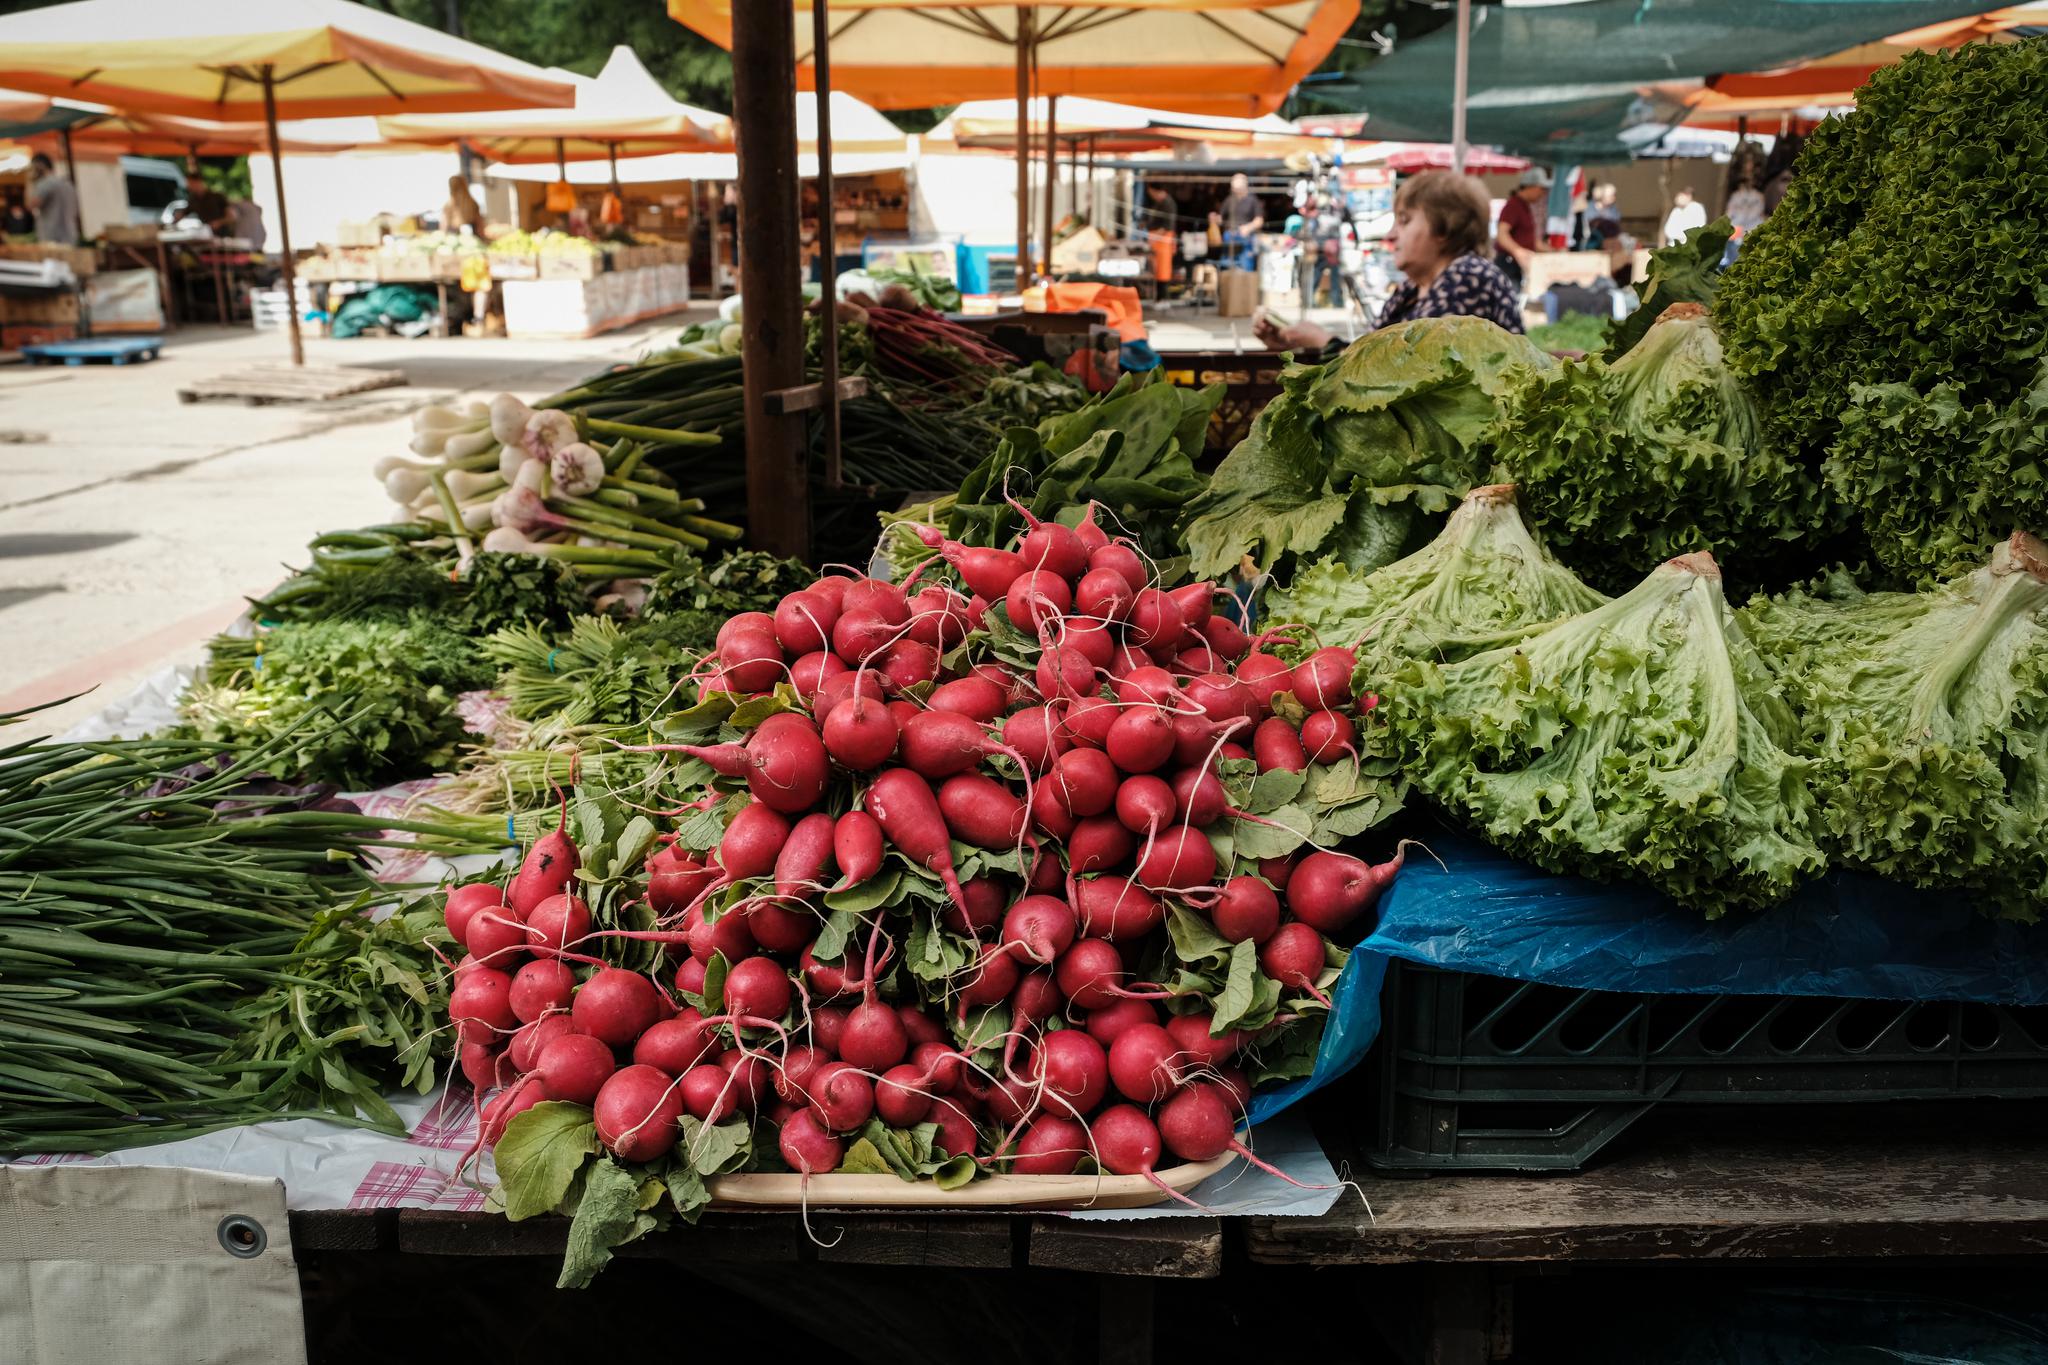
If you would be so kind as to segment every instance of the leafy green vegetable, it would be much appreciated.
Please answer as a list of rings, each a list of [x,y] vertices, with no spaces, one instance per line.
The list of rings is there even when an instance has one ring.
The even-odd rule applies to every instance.
[[[625,627],[608,617],[578,616],[566,634],[548,633],[531,626],[509,627],[482,641],[483,654],[502,669],[497,685],[515,716],[534,723],[533,742],[544,744],[582,726],[643,723],[674,698],[698,651],[710,647],[715,628],[708,614],[691,612]]]
[[[1921,887],[1970,887],[2008,915],[2033,920],[2048,901],[2048,551],[2033,537],[2016,534],[1976,573],[1922,593],[1801,593],[1754,601],[1740,615],[1746,629],[1777,670],[1816,763],[1822,826],[1836,861]]]
[[[590,1108],[557,1101],[542,1101],[511,1118],[493,1151],[505,1214],[515,1222],[554,1210],[565,1201],[574,1178],[600,1149]]]
[[[466,635],[482,635],[517,624],[566,627],[572,618],[589,610],[587,596],[567,566],[544,557],[527,554],[481,552],[472,557],[461,575],[462,595],[451,624]]]
[[[1620,359],[1634,348],[1667,309],[1681,303],[1711,307],[1715,299],[1722,258],[1735,229],[1729,219],[1723,217],[1666,246],[1651,251],[1647,277],[1636,289],[1640,306],[1615,325],[1604,352],[1610,362]]]
[[[992,453],[969,474],[948,514],[947,535],[970,545],[1004,545],[1024,527],[1022,516],[1004,500],[1007,493],[1042,518],[1078,525],[1091,501],[1103,504],[1098,523],[1114,533],[1120,526],[1138,536],[1147,552],[1162,560],[1178,554],[1169,516],[1202,490],[1205,480],[1195,469],[1210,415],[1224,391],[1220,383],[1195,392],[1169,384],[1162,373],[1123,376],[1109,392],[1077,410],[1041,421],[1035,428],[1012,427]]]
[[[1702,549],[1752,575],[1781,545],[1816,530],[1823,519],[1819,491],[1809,473],[1761,441],[1755,407],[1725,364],[1714,326],[1697,305],[1674,305],[1621,360],[1569,362],[1556,372],[1530,375],[1511,398],[1496,430],[1499,473],[1516,481],[1531,525],[1562,560],[1603,588],[1621,588],[1664,559]]]
[[[1332,643],[1357,640],[1362,676],[1368,686],[1381,686],[1387,673],[1409,659],[1455,661],[1517,639],[1550,622],[1593,609],[1607,600],[1558,563],[1524,525],[1511,485],[1491,485],[1472,490],[1429,546],[1370,574],[1355,573],[1333,560],[1318,561],[1301,572],[1286,590],[1268,593],[1266,612],[1271,621],[1306,625],[1319,640]]]
[[[1721,278],[1716,308],[1732,366],[1757,386],[1772,436],[1788,451],[1822,470],[1834,494],[1861,516],[1876,563],[1908,585],[1926,586],[1975,569],[2015,526],[2048,526],[2048,371],[2048,43],[2029,41],[1914,53],[1877,71],[1859,92],[1855,112],[1823,124],[1802,152],[1789,194]]]
[[[1794,740],[1792,716],[1771,691],[1769,673],[1729,614],[1711,558],[1699,554],[1661,565],[1630,594],[1555,624],[1519,643],[1443,665],[1416,661],[1400,672],[1383,709],[1413,782],[1511,852],[1552,870],[1643,881],[1713,918],[1729,909],[1775,904],[1824,864],[1814,838],[1808,762],[1787,752]]]
[[[1550,370],[1556,363],[1527,340],[1479,318],[1451,317],[1423,320],[1370,333],[1323,367],[1291,367],[1281,375],[1283,393],[1262,412],[1246,439],[1221,463],[1206,492],[1188,504],[1182,525],[1193,575],[1214,577],[1234,572],[1247,554],[1265,572],[1287,558],[1334,554],[1364,573],[1395,560],[1425,525],[1421,518],[1444,512],[1473,486],[1487,481],[1487,434],[1518,369]]]
[[[816,575],[802,563],[763,552],[742,550],[730,552],[710,562],[685,557],[677,566],[653,581],[641,613],[643,619],[656,619],[681,613],[707,613],[714,631],[729,616],[748,611],[771,611],[782,596],[810,585]]]

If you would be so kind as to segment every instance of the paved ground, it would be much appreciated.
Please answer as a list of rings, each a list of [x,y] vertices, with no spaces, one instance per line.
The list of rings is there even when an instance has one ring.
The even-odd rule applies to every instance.
[[[118,698],[166,661],[198,659],[204,640],[238,616],[245,597],[279,582],[313,534],[383,520],[389,507],[369,470],[377,459],[407,449],[410,415],[424,404],[509,391],[531,398],[559,390],[604,364],[653,349],[703,310],[586,341],[308,339],[311,364],[402,368],[411,384],[319,405],[179,404],[177,387],[240,365],[283,358],[281,338],[240,329],[191,328],[172,333],[159,361],[120,367],[0,367],[0,628],[21,653],[11,678],[0,686],[0,711],[14,711],[91,690],[91,695],[35,716],[31,729],[53,733]],[[1189,316],[1155,322],[1151,337],[1158,348],[1255,347],[1247,320]],[[1317,311],[1316,320],[1341,327],[1341,314]]]

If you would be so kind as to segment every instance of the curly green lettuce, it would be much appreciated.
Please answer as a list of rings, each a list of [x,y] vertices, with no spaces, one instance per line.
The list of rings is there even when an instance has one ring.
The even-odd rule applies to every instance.
[[[1825,865],[1813,831],[1814,800],[1808,786],[1809,762],[1790,753],[1793,717],[1770,690],[1769,671],[1746,640],[1724,601],[1718,568],[1702,553],[1661,565],[1633,590],[1608,604],[1554,624],[1521,642],[1448,664],[1414,661],[1398,674],[1384,704],[1392,737],[1414,784],[1504,849],[1553,871],[1644,883],[1709,916],[1778,903]]]
[[[1335,560],[1321,560],[1304,569],[1287,589],[1269,592],[1265,612],[1270,621],[1304,625],[1324,644],[1359,642],[1357,652],[1366,683],[1377,686],[1383,674],[1410,658],[1450,662],[1521,639],[1546,624],[1599,607],[1608,600],[1556,561],[1522,522],[1512,484],[1473,488],[1429,546],[1383,568],[1361,575]]]
[[[1496,430],[1498,473],[1517,482],[1530,523],[1560,558],[1598,585],[1615,591],[1636,580],[1648,565],[1703,549],[1743,576],[1756,577],[1785,545],[1819,530],[1827,520],[1819,488],[1809,472],[1764,442],[1754,404],[1723,360],[1722,343],[1704,309],[1694,303],[1672,305],[1627,354],[1611,363],[1595,359],[1528,376],[1513,395]]]
[[[1798,594],[1754,601],[1739,615],[1758,648],[1777,670],[1817,767],[1823,834],[1836,861],[1925,888],[1965,888],[1982,894],[1987,909],[2025,920],[2037,919],[2048,896],[2048,551],[2032,536],[2016,534],[1978,571],[1929,592]]]

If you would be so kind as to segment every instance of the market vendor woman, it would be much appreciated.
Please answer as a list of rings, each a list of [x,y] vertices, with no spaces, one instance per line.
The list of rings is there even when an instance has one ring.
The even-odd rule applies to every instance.
[[[1501,270],[1484,256],[1492,210],[1485,189],[1477,178],[1448,171],[1427,171],[1405,180],[1394,195],[1395,231],[1391,239],[1393,262],[1406,279],[1391,295],[1377,317],[1376,327],[1439,316],[1480,316],[1515,334],[1524,331],[1515,290]],[[1255,334],[1271,349],[1304,353],[1330,349],[1334,340],[1328,330],[1307,322],[1284,326],[1264,315],[1254,325]]]

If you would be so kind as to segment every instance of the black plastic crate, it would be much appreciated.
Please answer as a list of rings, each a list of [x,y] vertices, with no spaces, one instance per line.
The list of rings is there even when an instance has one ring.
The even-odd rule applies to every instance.
[[[2048,1007],[1791,997],[1629,994],[1560,987],[1394,962],[1390,962],[1383,995],[1383,1029],[1369,1072],[1375,1091],[1374,1125],[1363,1144],[1366,1161],[1383,1170],[1577,1169],[1654,1108],[1685,1105],[1796,1105],[1944,1099],[2034,1099],[2048,1097]]]

